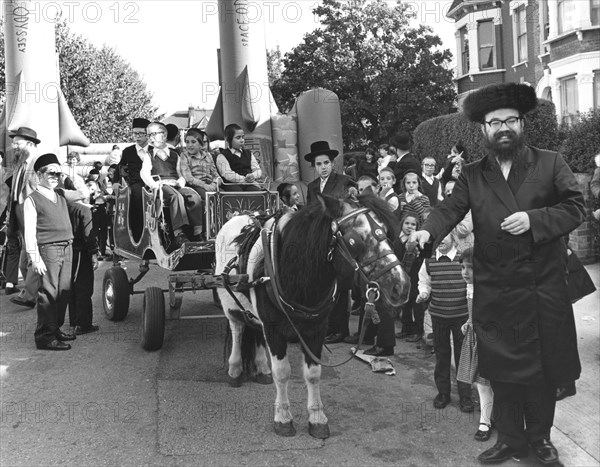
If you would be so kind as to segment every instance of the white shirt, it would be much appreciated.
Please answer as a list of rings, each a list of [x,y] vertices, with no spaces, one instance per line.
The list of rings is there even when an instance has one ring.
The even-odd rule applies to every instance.
[[[422,172],[422,177],[429,182],[430,185],[433,185],[434,181],[438,179],[433,175],[427,175],[423,173]],[[442,194],[442,190],[441,183],[439,183],[438,186],[438,193],[437,198],[440,202],[444,200],[444,198]]]
[[[323,179],[322,177],[320,180],[320,191],[322,194],[329,178],[329,175],[328,177]]]
[[[511,169],[512,163],[512,159],[505,161],[500,161],[501,160],[496,159],[500,166],[503,175],[506,181],[507,180]]]

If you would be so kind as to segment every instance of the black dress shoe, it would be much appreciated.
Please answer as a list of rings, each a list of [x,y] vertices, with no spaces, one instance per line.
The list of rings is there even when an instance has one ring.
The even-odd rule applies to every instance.
[[[494,446],[480,454],[477,459],[482,463],[500,463],[511,458],[521,459],[528,456],[527,448],[519,450],[511,447],[501,442],[497,442]]]
[[[377,356],[377,357],[382,356],[390,356],[394,355],[394,347],[384,347],[374,346],[365,351],[364,350],[364,355]]]
[[[477,429],[479,430],[475,433],[474,438],[476,441],[485,442],[489,440],[491,436],[492,429],[490,424],[482,423],[479,424],[482,425],[489,427],[487,428],[489,429],[485,430]]]
[[[75,335],[79,335],[96,332],[100,329],[98,325],[90,325],[85,327],[81,326],[77,326],[75,329]]]
[[[8,286],[10,287],[5,287],[5,295],[11,295],[19,292],[19,289],[17,287],[13,286]]]
[[[554,464],[559,462],[559,456],[557,450],[549,440],[544,439],[531,443],[531,446],[538,460],[543,464]]]
[[[358,334],[350,336],[346,336],[343,340],[343,342],[350,344],[358,344],[359,340],[359,336]],[[373,345],[374,343],[374,339],[364,338],[362,344],[367,345]]]
[[[557,387],[556,392],[556,401],[559,401],[564,399],[567,397],[574,396],[576,393],[576,387],[574,382],[565,386]]]
[[[44,344],[42,343],[36,343],[36,345],[37,349],[44,350],[61,351],[65,350],[69,350],[71,349],[71,345],[67,344],[56,339]]]
[[[442,409],[446,407],[450,402],[450,396],[449,394],[445,394],[439,393],[434,399],[433,404],[434,408],[438,409]]]
[[[459,401],[459,407],[462,412],[466,413],[470,413],[474,412],[474,405],[472,399],[469,397],[461,397]]]
[[[331,344],[338,343],[342,342],[345,336],[344,336],[340,333],[334,333],[327,335],[324,341],[325,344]]]
[[[17,305],[29,308],[34,308],[36,304],[32,301],[24,299],[18,296],[16,297],[12,297],[8,300],[13,303]]]
[[[62,342],[68,341],[72,341],[76,339],[76,335],[71,333],[66,333],[62,331],[59,330],[56,334],[56,339]]]

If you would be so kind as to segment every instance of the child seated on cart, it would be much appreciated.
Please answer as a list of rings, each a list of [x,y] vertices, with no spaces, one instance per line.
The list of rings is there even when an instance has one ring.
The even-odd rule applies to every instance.
[[[181,172],[186,181],[186,185],[195,190],[201,197],[204,202],[207,192],[216,192],[222,180],[217,171],[212,156],[209,151],[209,146],[210,142],[206,133],[196,128],[193,128],[187,131],[185,138],[185,148],[181,153],[180,157],[181,165]]]
[[[191,188],[186,187],[186,180],[181,174],[179,154],[166,146],[167,129],[161,122],[153,122],[147,127],[147,131],[151,146],[148,152],[148,157],[144,158],[140,175],[145,184],[154,192],[161,188],[164,201],[168,208],[176,246],[180,247],[188,240],[200,241],[202,237],[203,223],[202,203],[199,194]],[[182,229],[190,225],[193,229],[193,238],[189,239]]]
[[[217,168],[225,183],[223,186],[223,191],[262,191],[261,187],[256,183],[262,176],[262,171],[258,162],[248,149],[244,149],[244,131],[240,126],[234,123],[227,126],[224,131],[225,141],[227,147],[221,151],[216,160]]]

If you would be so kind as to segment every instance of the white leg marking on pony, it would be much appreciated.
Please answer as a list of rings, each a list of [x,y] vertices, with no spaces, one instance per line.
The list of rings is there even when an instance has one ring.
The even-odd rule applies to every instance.
[[[275,413],[274,422],[287,423],[291,422],[293,418],[290,409],[290,405],[288,395],[288,384],[291,374],[291,369],[287,354],[282,360],[278,360],[275,355],[271,354],[273,377],[277,391],[277,395],[275,405]]]
[[[324,412],[324,408],[321,400],[320,391],[321,369],[321,365],[313,365],[309,367],[304,361],[303,364],[303,371],[305,382],[307,386],[308,396],[307,406],[309,415],[309,423],[316,424],[325,424],[329,422]]]
[[[232,350],[228,361],[229,365],[228,375],[232,378],[237,378],[241,375],[243,370],[242,365],[242,354],[241,350],[242,334],[243,334],[245,325],[234,320],[230,320],[229,324],[232,336]]]

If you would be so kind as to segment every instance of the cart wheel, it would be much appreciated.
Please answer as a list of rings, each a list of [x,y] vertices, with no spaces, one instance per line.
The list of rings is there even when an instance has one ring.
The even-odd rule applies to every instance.
[[[105,313],[108,319],[112,321],[122,321],[127,316],[130,300],[130,284],[125,270],[120,267],[113,266],[106,271],[103,281],[103,305]]]
[[[164,340],[165,318],[165,302],[162,289],[158,287],[149,287],[144,293],[142,320],[142,347],[146,350],[157,350],[161,348]]]
[[[213,304],[220,309],[222,309],[222,307],[220,299],[218,292],[216,288],[213,288],[212,290],[213,300]]]

